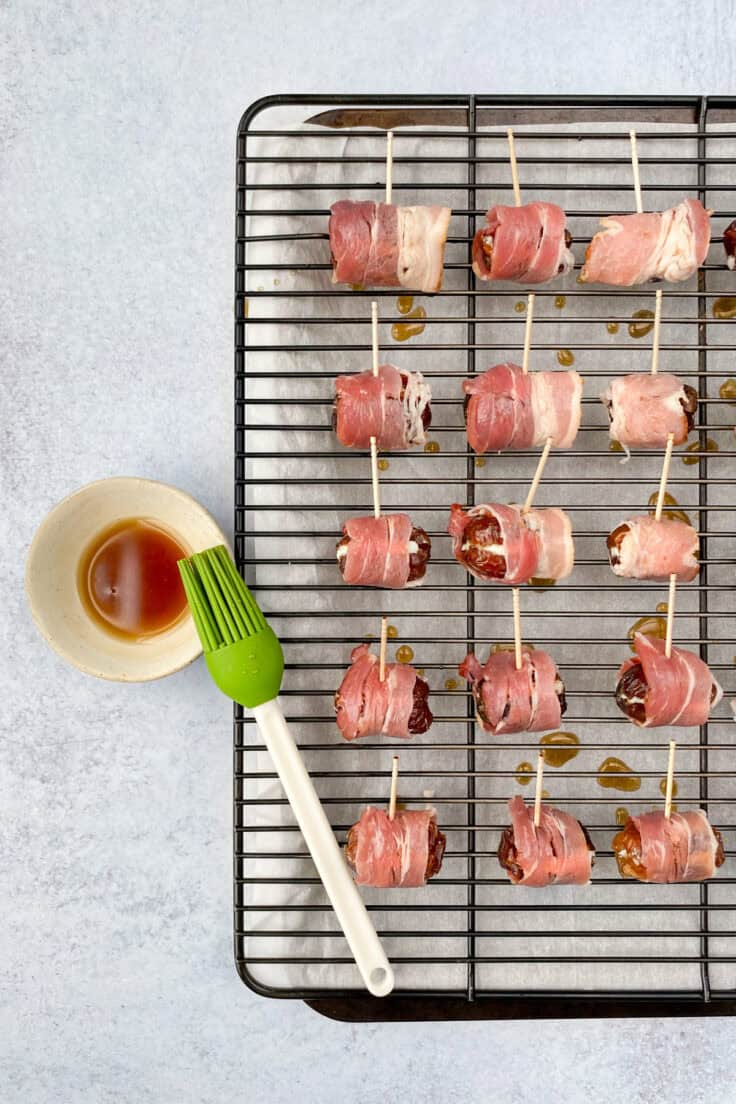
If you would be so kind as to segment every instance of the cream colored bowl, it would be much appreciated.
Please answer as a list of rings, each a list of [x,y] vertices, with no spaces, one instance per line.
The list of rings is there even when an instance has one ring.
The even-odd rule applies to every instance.
[[[155,521],[172,533],[190,554],[227,541],[211,515],[189,495],[169,485],[141,478],[117,477],[91,483],[70,495],[50,511],[34,535],[26,564],[26,591],[32,615],[42,635],[61,657],[92,676],[118,681],[133,682],[155,680],[177,671],[201,655],[201,645],[189,613],[166,631],[141,641],[131,641],[109,634],[90,618],[76,589],[79,559],[97,533],[124,518],[139,517]]]

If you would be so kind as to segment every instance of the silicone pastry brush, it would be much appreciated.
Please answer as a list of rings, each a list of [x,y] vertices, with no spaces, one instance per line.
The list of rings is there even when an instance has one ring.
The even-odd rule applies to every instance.
[[[311,779],[287,725],[278,699],[284,666],[281,645],[241,577],[226,548],[221,545],[179,561],[179,568],[189,605],[203,648],[206,664],[217,687],[231,699],[251,710],[273,761],[284,790],[367,989],[375,996],[387,996],[394,986],[393,971],[342,854]]]

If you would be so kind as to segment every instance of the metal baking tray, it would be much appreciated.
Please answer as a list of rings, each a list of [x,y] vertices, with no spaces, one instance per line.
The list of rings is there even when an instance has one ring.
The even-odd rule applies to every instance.
[[[733,1014],[736,1009],[733,724],[726,701],[736,691],[734,619],[734,409],[718,396],[736,350],[730,322],[712,317],[713,301],[736,287],[723,262],[721,233],[735,215],[736,99],[695,97],[302,96],[267,96],[246,110],[237,133],[235,292],[235,542],[237,561],[285,645],[285,708],[340,840],[366,801],[384,801],[393,748],[390,741],[342,743],[331,718],[331,699],[353,646],[375,629],[379,612],[388,612],[431,683],[435,723],[427,735],[401,745],[403,801],[433,801],[449,842],[443,872],[422,892],[366,895],[397,970],[397,992],[382,1002],[363,993],[254,724],[236,707],[234,721],[234,933],[236,965],[245,983],[262,995],[303,999],[328,1017],[361,1020]],[[477,584],[454,564],[444,532],[449,501],[514,500],[535,469],[531,451],[477,465],[462,434],[460,378],[520,354],[524,289],[475,283],[469,261],[475,222],[492,202],[512,201],[504,141],[513,125],[525,197],[560,199],[572,224],[577,265],[601,215],[632,209],[628,131],[637,130],[646,209],[662,209],[690,193],[714,209],[712,250],[696,279],[666,287],[660,358],[700,391],[700,420],[689,467],[674,459],[669,487],[699,525],[703,566],[699,581],[678,590],[678,631],[715,669],[727,698],[706,727],[677,731],[679,803],[703,806],[724,836],[728,862],[712,883],[682,887],[644,886],[619,880],[610,851],[616,808],[656,806],[669,731],[642,732],[625,723],[613,704],[614,670],[627,651],[626,626],[666,597],[666,587],[615,579],[607,567],[603,537],[625,513],[644,509],[658,481],[660,458],[642,453],[620,468],[608,450],[605,414],[596,397],[610,375],[646,366],[647,345],[626,335],[634,310],[654,305],[651,291],[580,286],[571,275],[538,290],[533,353],[551,368],[558,348],[571,350],[587,383],[582,429],[572,455],[549,462],[539,504],[564,505],[573,516],[579,560],[574,575],[552,592],[524,592],[525,637],[553,651],[566,679],[570,706],[562,727],[581,736],[580,759],[553,773],[554,801],[586,819],[600,854],[591,887],[542,896],[508,886],[493,857],[509,794],[520,791],[516,768],[538,747],[535,736],[491,738],[476,729],[470,696],[444,684],[464,651],[510,637],[509,594]],[[369,310],[373,297],[380,303],[382,357],[420,369],[432,383],[436,454],[390,455],[383,481],[384,508],[405,509],[431,532],[434,552],[424,587],[409,592],[364,592],[341,584],[333,561],[340,520],[371,504],[367,458],[339,449],[330,426],[331,379],[369,358]],[[413,298],[427,310],[424,334],[404,343],[391,340],[397,291],[362,291],[329,284],[328,207],[337,197],[381,198],[385,129],[394,129],[394,197],[397,202],[451,202],[453,211],[442,292]],[[623,757],[642,782],[639,792],[620,794],[597,786],[597,764],[607,753]]]

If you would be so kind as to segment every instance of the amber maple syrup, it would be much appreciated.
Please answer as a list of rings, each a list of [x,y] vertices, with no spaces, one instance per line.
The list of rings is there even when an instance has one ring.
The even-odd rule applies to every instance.
[[[170,629],[184,614],[188,605],[176,562],[189,554],[174,536],[154,522],[143,518],[128,518],[120,520],[100,531],[87,546],[79,561],[77,584],[81,600],[90,617],[108,633],[130,640],[140,640]]]
[[[544,735],[539,742],[543,750],[545,764],[554,767],[561,767],[579,754],[579,738],[575,733],[558,731]]]
[[[404,314],[406,321],[394,323],[391,328],[391,333],[394,340],[402,342],[420,334],[424,331],[425,327],[426,310],[421,305]]]
[[[524,761],[519,763],[515,772],[515,777],[518,784],[522,786],[525,786],[529,784],[534,776],[534,769],[531,763]]]
[[[654,312],[648,309],[636,310],[632,315],[632,320],[628,326],[629,335],[633,338],[640,339],[648,335],[654,329]]]
[[[714,300],[712,307],[712,313],[714,318],[722,320],[728,320],[736,318],[736,297],[721,297]]]
[[[632,774],[631,769],[625,762],[615,757],[608,757],[600,765],[597,779],[598,785],[605,788],[611,788],[626,792],[635,792],[641,787],[641,778]]]

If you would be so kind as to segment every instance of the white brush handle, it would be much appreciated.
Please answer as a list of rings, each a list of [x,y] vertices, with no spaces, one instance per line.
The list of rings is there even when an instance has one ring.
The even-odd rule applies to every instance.
[[[343,856],[305,765],[288,727],[277,699],[254,708],[253,713],[316,867],[366,986],[375,997],[388,996],[394,985],[393,971]]]

